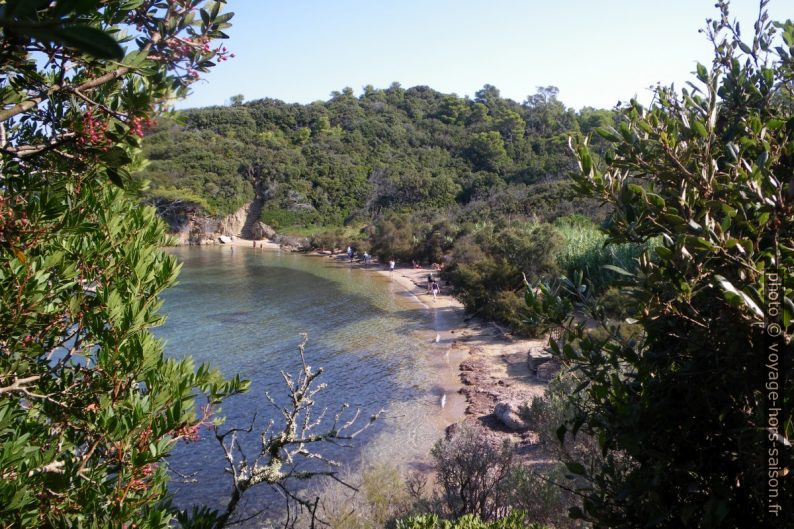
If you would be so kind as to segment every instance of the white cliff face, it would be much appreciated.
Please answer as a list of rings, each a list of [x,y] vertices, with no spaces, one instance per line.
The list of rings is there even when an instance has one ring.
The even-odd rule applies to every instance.
[[[232,214],[219,218],[207,215],[194,205],[185,205],[178,208],[172,208],[161,215],[170,228],[172,236],[176,239],[176,243],[181,245],[212,244],[217,242],[219,236],[241,237],[243,229],[247,221],[253,203],[247,203]]]
[[[220,219],[218,226],[218,235],[224,235],[238,237],[242,236],[242,230],[246,222],[252,203],[249,202],[235,212]]]

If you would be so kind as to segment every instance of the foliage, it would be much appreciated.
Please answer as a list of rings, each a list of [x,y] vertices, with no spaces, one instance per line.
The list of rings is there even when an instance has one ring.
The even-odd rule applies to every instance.
[[[569,216],[557,219],[554,224],[563,237],[565,241],[559,254],[558,261],[561,269],[571,278],[576,271],[581,271],[587,278],[595,295],[600,293],[620,275],[611,270],[603,266],[610,265],[625,269],[632,269],[646,247],[653,247],[655,240],[650,240],[643,244],[634,243],[614,244],[607,244],[607,236],[590,219],[577,216]]]
[[[570,325],[565,347],[550,346],[584,380],[570,398],[574,414],[560,433],[582,431],[596,439],[605,456],[599,461],[567,461],[570,469],[588,481],[583,509],[574,513],[601,527],[761,527],[768,523],[784,527],[792,525],[792,511],[784,509],[776,520],[769,512],[767,461],[767,450],[766,381],[763,300],[770,287],[763,272],[775,269],[787,273],[781,291],[782,347],[790,347],[794,283],[794,235],[792,111],[794,24],[769,24],[763,3],[751,43],[741,41],[738,25],[730,22],[726,3],[720,2],[720,18],[709,23],[706,32],[716,52],[711,67],[697,65],[697,82],[681,92],[659,87],[650,109],[632,101],[619,127],[596,130],[612,146],[604,171],[596,165],[587,141],[574,143],[581,171],[575,178],[578,191],[607,202],[613,209],[605,228],[609,244],[661,242],[655,249],[646,248],[633,268],[612,268],[621,278],[612,283],[631,299],[631,318],[642,330],[642,335],[626,338],[577,284],[570,289],[588,315],[604,325],[599,336],[588,332],[584,324]],[[779,439],[792,439],[794,432],[791,402],[792,366],[787,364],[774,371],[774,384],[787,389],[775,397],[782,403],[778,426]],[[791,490],[793,477],[777,474],[782,491]],[[776,453],[792,451],[778,440]]]
[[[494,521],[486,522],[472,515],[465,515],[455,520],[442,520],[436,515],[428,514],[412,516],[398,521],[395,529],[545,529],[545,526],[534,523],[527,525],[524,521],[524,515],[520,512],[515,512],[503,518]]]
[[[509,492],[508,483],[513,460],[513,449],[507,441],[497,447],[485,436],[480,428],[469,426],[462,426],[450,439],[438,441],[431,451],[435,466],[436,478],[441,490],[440,500],[444,514],[456,518],[467,514],[477,516],[488,521],[495,520],[506,515],[510,510],[508,502]]]
[[[524,332],[534,333],[534,329],[527,327],[523,301],[525,278],[531,281],[554,275],[557,271],[557,256],[562,240],[555,228],[547,224],[529,223],[514,223],[510,225],[484,225],[459,238],[452,251],[449,267],[444,271],[444,277],[452,282],[456,294],[468,311],[479,314],[486,318],[504,322]]]
[[[567,489],[569,473],[563,464],[546,465],[519,466],[511,471],[510,484],[510,504],[513,509],[524,513],[525,519],[557,529],[586,527],[585,523],[567,517],[570,508],[580,503],[579,499]]]
[[[485,87],[477,101],[437,92],[427,87],[404,88],[396,84],[386,89],[368,88],[357,98],[351,91],[335,92],[329,100],[302,105],[267,99],[244,102],[237,97],[230,106],[187,110],[176,120],[163,120],[148,130],[144,151],[151,162],[138,176],[152,181],[152,193],[161,188],[184,190],[203,197],[218,214],[228,214],[256,195],[262,200],[273,221],[286,228],[292,225],[338,226],[354,218],[370,220],[389,214],[465,207],[471,200],[480,201],[478,207],[500,208],[501,199],[488,200],[499,189],[512,188],[511,204],[521,215],[551,220],[559,211],[592,210],[594,205],[578,201],[573,204],[554,198],[562,192],[572,194],[555,186],[575,167],[575,161],[565,143],[565,138],[579,133],[580,118],[590,128],[595,123],[611,123],[612,112],[592,110],[580,116],[564,107],[550,86],[521,103],[500,97],[495,87]],[[540,197],[526,187],[539,184]]]
[[[333,529],[370,529],[393,528],[396,520],[403,518],[415,512],[414,503],[399,469],[392,463],[374,463],[368,465],[362,470],[358,490],[352,490],[337,482],[329,482],[317,494],[320,498],[320,513],[318,519],[322,518]]]
[[[128,169],[140,167],[140,135],[155,111],[171,97],[186,93],[187,86],[227,52],[209,45],[219,37],[231,14],[220,14],[221,3],[182,2],[165,5],[151,1],[5,1],[0,12],[0,149],[2,153],[0,184],[0,446],[0,525],[15,527],[172,527],[174,511],[167,502],[165,458],[178,439],[193,440],[223,396],[244,390],[248,384],[236,378],[226,381],[203,365],[196,370],[191,360],[164,359],[162,345],[148,329],[161,323],[159,294],[175,280],[179,266],[159,249],[168,239],[152,208],[142,207],[117,186],[130,183]],[[208,395],[211,405],[197,418],[193,402],[198,391]]]

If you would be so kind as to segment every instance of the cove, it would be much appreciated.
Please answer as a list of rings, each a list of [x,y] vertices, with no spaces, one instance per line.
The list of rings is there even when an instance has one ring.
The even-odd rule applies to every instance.
[[[227,427],[246,427],[256,412],[260,431],[277,413],[263,396],[266,390],[280,403],[285,403],[286,391],[280,370],[296,374],[299,363],[297,348],[301,333],[308,333],[307,363],[325,369],[320,381],[328,385],[317,400],[332,413],[344,402],[361,409],[364,419],[383,408],[384,416],[349,448],[326,447],[322,452],[354,470],[361,460],[408,464],[421,460],[441,433],[438,421],[433,420],[439,409],[439,348],[432,345],[433,317],[427,310],[417,310],[417,302],[387,278],[321,258],[238,247],[177,247],[167,250],[183,264],[178,285],[165,292],[162,312],[168,316],[165,324],[154,332],[164,340],[166,355],[178,357],[191,355],[197,363],[208,362],[228,376],[236,374],[253,382],[249,392],[228,399],[221,408]],[[218,509],[229,495],[230,477],[224,473],[223,453],[209,430],[203,428],[199,441],[179,444],[168,461],[174,478],[170,486],[178,506],[205,505]],[[252,513],[271,505],[277,511],[281,501],[264,487],[250,493],[241,513]],[[242,439],[252,459],[257,443],[255,434]]]

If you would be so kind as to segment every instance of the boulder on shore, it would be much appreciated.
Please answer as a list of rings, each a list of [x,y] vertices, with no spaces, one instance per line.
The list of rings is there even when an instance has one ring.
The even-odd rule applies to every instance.
[[[276,231],[270,226],[259,221],[251,225],[250,232],[250,237],[255,240],[269,239],[269,240],[273,239],[276,235]]]
[[[504,426],[511,430],[516,431],[525,430],[530,426],[519,416],[519,405],[512,402],[504,401],[496,404],[493,414]]]

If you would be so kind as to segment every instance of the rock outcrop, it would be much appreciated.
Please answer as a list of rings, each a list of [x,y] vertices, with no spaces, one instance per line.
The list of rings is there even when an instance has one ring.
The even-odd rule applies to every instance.
[[[261,206],[256,201],[248,203],[230,215],[218,218],[208,215],[196,204],[190,202],[172,201],[168,202],[163,201],[154,204],[162,219],[168,224],[171,234],[175,239],[176,244],[187,245],[215,244],[221,236],[232,237],[239,237],[256,240],[267,239],[272,239],[277,236],[275,230],[259,221],[258,217]]]
[[[493,414],[504,426],[513,431],[519,431],[527,429],[530,426],[520,417],[519,410],[519,406],[512,402],[504,401],[496,404]]]
[[[260,221],[257,221],[251,225],[247,234],[247,238],[254,240],[259,240],[266,239],[273,240],[277,235],[276,231],[271,227],[265,224]],[[244,231],[244,236],[246,235]]]

